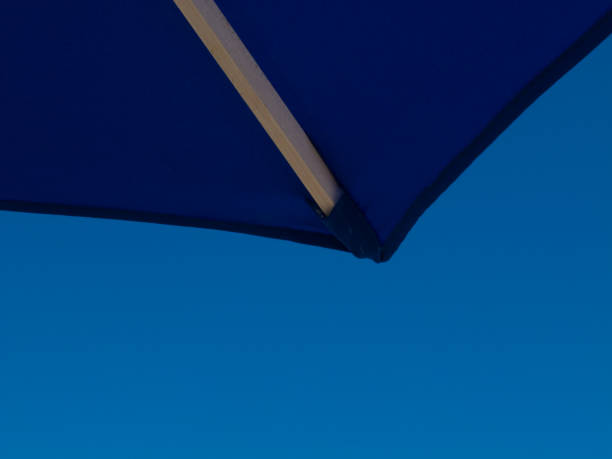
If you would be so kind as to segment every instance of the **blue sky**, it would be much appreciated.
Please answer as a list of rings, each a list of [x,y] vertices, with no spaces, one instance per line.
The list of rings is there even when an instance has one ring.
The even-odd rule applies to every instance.
[[[612,217],[612,40],[607,41],[536,103],[502,135],[424,216],[389,263],[378,265],[340,253],[278,241],[212,231],[134,223],[0,212],[0,457],[125,458],[349,457],[354,458],[516,458],[608,458],[612,456]]]

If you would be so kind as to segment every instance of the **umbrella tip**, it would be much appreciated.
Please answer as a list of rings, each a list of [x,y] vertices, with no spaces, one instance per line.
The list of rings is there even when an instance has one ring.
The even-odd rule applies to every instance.
[[[349,251],[359,258],[367,258],[379,263],[383,261],[382,250],[382,246],[374,229],[362,211],[348,193],[344,192],[334,207],[330,215],[326,217],[321,213],[319,213],[328,229],[345,247]]]

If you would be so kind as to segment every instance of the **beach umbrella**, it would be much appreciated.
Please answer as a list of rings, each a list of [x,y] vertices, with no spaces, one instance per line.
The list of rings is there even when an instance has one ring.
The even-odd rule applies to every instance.
[[[389,259],[423,211],[532,103],[612,32],[612,0],[554,0],[400,2],[395,0],[194,0],[66,1],[31,0],[27,2],[5,2],[0,8],[0,209],[143,221],[236,231],[344,250],[379,262]]]

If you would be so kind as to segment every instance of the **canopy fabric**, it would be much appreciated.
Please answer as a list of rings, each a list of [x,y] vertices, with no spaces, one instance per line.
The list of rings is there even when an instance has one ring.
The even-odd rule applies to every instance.
[[[32,0],[27,2],[5,2],[0,8],[0,209],[114,218],[223,229],[285,239],[337,249],[348,249],[331,233],[329,224],[315,210],[308,193],[171,0],[144,0],[93,2]],[[388,260],[420,215],[521,112],[612,32],[612,0],[465,1],[417,2],[342,0],[216,0],[220,8],[314,144],[334,176],[363,213],[378,239],[377,261]]]

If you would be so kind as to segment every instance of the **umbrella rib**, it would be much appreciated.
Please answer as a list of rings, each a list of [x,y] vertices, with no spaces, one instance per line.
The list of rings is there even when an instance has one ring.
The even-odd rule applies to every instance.
[[[173,0],[190,24],[275,144],[314,200],[327,217],[344,193],[327,166],[300,125],[297,121],[213,0]]]

